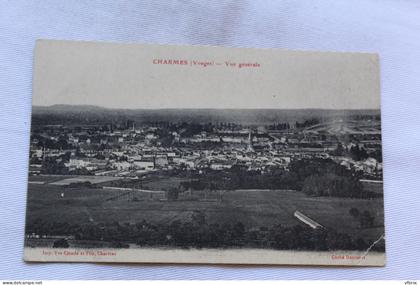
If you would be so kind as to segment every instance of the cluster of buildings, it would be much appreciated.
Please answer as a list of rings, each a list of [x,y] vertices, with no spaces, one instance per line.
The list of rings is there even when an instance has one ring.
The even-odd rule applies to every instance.
[[[329,131],[325,128],[304,130],[293,129],[271,130],[260,127],[223,128],[219,127],[187,135],[182,126],[174,130],[163,127],[141,126],[135,128],[134,123],[118,129],[89,126],[67,127],[59,125],[45,126],[41,129],[33,131],[31,139],[31,174],[40,174],[46,161],[60,163],[71,173],[83,170],[95,175],[134,176],[145,172],[176,169],[183,170],[189,169],[198,170],[202,169],[225,170],[236,166],[249,170],[265,170],[269,168],[287,169],[292,160],[306,158],[331,158],[346,167],[362,171],[372,176],[382,176],[382,163],[372,156],[361,160],[356,160],[347,154],[352,146],[362,147],[368,154],[380,151],[381,147],[380,130],[368,132]]]

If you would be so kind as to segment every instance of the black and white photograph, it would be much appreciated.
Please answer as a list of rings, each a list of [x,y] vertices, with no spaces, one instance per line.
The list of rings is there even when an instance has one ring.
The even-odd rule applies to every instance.
[[[380,97],[378,57],[374,54],[220,48],[200,46],[170,46],[54,41],[42,40],[37,42],[33,88],[25,241],[25,261],[38,261],[257,264],[274,264],[383,266],[385,262],[385,245]]]

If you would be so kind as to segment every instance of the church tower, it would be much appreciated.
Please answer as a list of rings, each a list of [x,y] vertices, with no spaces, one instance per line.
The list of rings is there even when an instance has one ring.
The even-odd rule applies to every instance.
[[[249,132],[248,137],[248,141],[247,152],[254,152],[254,150],[252,144],[252,129],[250,129]]]

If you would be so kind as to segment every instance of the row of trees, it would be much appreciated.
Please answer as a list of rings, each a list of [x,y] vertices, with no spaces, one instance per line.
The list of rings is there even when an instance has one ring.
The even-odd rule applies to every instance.
[[[57,140],[53,140],[41,135],[36,134],[32,134],[31,140],[35,140],[34,139],[38,140],[37,146],[41,148],[52,149],[72,149],[73,147],[72,145],[68,143],[68,141],[67,137],[63,135],[59,136]]]
[[[308,119],[301,123],[300,124],[297,120],[295,124],[296,128],[304,128],[319,124],[320,123],[319,119],[315,118],[311,118],[313,119]]]
[[[286,123],[280,123],[268,125],[267,128],[269,130],[283,130],[290,129],[290,125],[287,121]]]
[[[44,174],[66,175],[93,175],[93,173],[85,168],[81,168],[70,171],[68,167],[65,166],[65,159],[52,157],[48,157],[41,161],[41,173]]]
[[[290,189],[300,191],[313,196],[330,196],[360,198],[372,198],[381,196],[376,193],[365,191],[359,180],[359,174],[352,170],[346,168],[329,159],[315,159],[305,159],[293,161],[290,163],[288,171],[276,168],[270,169],[264,172],[258,171],[250,171],[240,166],[234,166],[230,169],[222,171],[216,171],[208,170],[202,175],[197,175],[190,180],[181,183],[180,188],[187,190],[225,190],[248,189]]]
[[[351,158],[356,161],[361,161],[371,157],[375,159],[379,162],[382,162],[382,153],[381,148],[378,148],[378,149],[374,151],[368,152],[365,147],[361,146],[358,144],[354,145],[349,148],[345,148],[341,143],[339,143],[334,151],[331,152],[332,155],[339,156],[347,156]]]
[[[360,174],[341,165],[330,159],[304,159],[290,162],[290,171],[295,174],[295,189],[303,192],[309,195],[318,196],[333,196],[340,197],[363,198],[369,198],[380,197],[380,194],[364,190],[360,181]]]
[[[201,212],[195,212],[189,221],[182,221],[176,220],[168,224],[152,224],[144,220],[134,225],[130,224],[109,223],[105,224],[72,225],[65,223],[55,223],[51,224],[38,221],[28,226],[26,230],[28,234],[35,232],[40,234],[53,235],[73,235],[79,240],[103,241],[109,243],[113,243],[115,247],[126,247],[128,243],[135,243],[141,246],[160,246],[186,248],[229,248],[233,247],[266,248],[289,250],[317,250],[321,251],[336,250],[366,250],[371,242],[360,237],[354,238],[346,234],[324,229],[313,229],[299,225],[288,227],[277,225],[270,227],[262,227],[257,230],[249,230],[240,222],[228,224],[207,223],[205,215]],[[378,251],[384,251],[384,244],[378,244],[372,249]],[[56,246],[65,247],[66,243],[59,239]]]

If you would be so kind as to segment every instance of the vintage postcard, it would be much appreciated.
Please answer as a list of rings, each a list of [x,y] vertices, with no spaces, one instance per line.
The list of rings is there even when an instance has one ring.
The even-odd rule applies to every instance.
[[[36,45],[35,55],[24,259],[28,261],[59,262],[131,262],[154,263],[258,264],[330,265],[341,266],[384,266],[385,256],[379,64],[378,55],[362,53],[313,52],[261,49],[100,43],[39,40]]]

